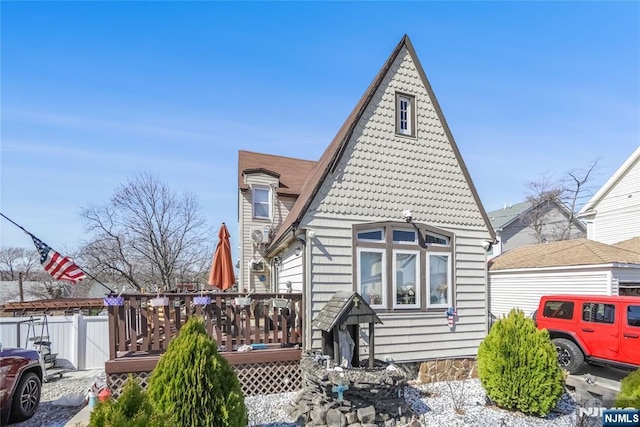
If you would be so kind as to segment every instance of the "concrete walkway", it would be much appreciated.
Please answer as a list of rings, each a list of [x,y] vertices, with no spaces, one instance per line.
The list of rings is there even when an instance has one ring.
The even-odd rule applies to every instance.
[[[91,410],[88,405],[85,405],[78,413],[66,423],[64,427],[84,427],[88,426]]]

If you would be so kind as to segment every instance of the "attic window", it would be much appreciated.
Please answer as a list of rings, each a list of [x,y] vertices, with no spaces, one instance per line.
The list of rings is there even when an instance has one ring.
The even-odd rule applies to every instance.
[[[411,136],[415,136],[415,97],[410,95],[400,93],[396,93],[396,133],[400,135]]]

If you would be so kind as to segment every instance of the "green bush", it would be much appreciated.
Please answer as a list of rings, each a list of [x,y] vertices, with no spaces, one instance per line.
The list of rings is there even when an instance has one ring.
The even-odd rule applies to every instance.
[[[157,410],[167,415],[175,426],[196,427],[245,427],[248,423],[247,413],[240,384],[235,373],[227,361],[218,354],[215,340],[208,336],[201,318],[193,317],[180,329],[178,337],[171,341],[166,352],[161,358],[150,377],[147,390],[152,403]]]
[[[123,391],[117,400],[110,399],[106,401],[99,402],[93,409],[90,414],[89,427],[160,427],[169,426],[161,415],[154,413],[153,408],[148,399],[147,395],[142,389],[135,377],[130,375],[124,385]]]
[[[640,370],[639,368],[625,377],[621,381],[621,390],[616,399],[615,406],[621,408],[635,408],[640,409]]]
[[[514,309],[509,314],[494,323],[488,335],[479,346],[478,355],[478,376],[489,398],[500,407],[510,410],[518,410],[526,414],[545,416],[554,408],[564,391],[564,377],[557,361],[557,352],[546,330],[538,330],[532,320],[527,318],[521,310]]]

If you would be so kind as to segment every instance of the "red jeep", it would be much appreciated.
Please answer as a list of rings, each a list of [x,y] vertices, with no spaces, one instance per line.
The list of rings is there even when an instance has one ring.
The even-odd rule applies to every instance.
[[[533,317],[539,329],[547,329],[558,352],[558,360],[561,367],[573,374],[580,370],[585,361],[593,364],[613,366],[621,368],[634,369],[640,366],[640,298],[629,296],[563,295],[551,295],[541,297],[538,308]]]

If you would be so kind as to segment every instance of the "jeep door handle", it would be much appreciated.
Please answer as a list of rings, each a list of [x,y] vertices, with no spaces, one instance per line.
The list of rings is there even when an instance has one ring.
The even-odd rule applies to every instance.
[[[582,331],[585,332],[594,332],[594,329],[590,328],[582,328]]]
[[[638,338],[640,337],[636,334],[626,333],[623,336],[626,338]]]

